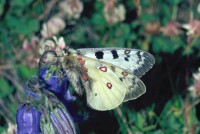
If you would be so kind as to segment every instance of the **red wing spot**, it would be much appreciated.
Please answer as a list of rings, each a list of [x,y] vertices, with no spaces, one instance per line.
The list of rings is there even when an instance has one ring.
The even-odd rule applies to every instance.
[[[110,90],[112,88],[112,84],[108,82],[107,85],[107,86]]]
[[[104,66],[103,66],[99,68],[101,71],[106,72],[107,70],[108,69]]]
[[[83,64],[84,66],[85,62],[82,58],[83,57],[78,56],[77,59],[82,66]]]
[[[81,75],[84,80],[87,81],[88,81],[88,77],[84,74]]]
[[[125,50],[125,53],[126,55],[130,53],[130,50]]]

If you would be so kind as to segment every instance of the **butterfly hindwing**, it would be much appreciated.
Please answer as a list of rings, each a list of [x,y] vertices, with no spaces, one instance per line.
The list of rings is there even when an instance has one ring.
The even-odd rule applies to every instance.
[[[83,58],[85,61],[85,67],[89,69],[87,73],[90,80],[91,78],[91,89],[86,89],[87,99],[87,101],[88,105],[94,109],[102,111],[113,109],[120,105],[123,101],[127,101],[131,99],[135,99],[145,92],[145,87],[141,80],[136,76],[135,76],[131,73],[123,69],[102,61],[96,60],[89,58],[85,57],[87,58]]]
[[[79,49],[77,50],[80,54],[90,58],[96,59],[113,64],[114,65],[129,71],[133,73],[135,75],[140,78],[143,75],[150,69],[151,69],[153,65],[155,62],[155,60],[153,56],[147,52],[142,51],[137,49],[119,48],[90,48],[88,49]]]
[[[96,60],[86,58],[85,61],[85,67],[88,68],[88,72],[87,73],[89,78],[92,82],[91,83],[91,89],[86,89],[87,101],[88,105],[94,109],[101,111],[103,111],[113,109],[120,105],[123,101],[126,93],[126,88],[115,73],[110,67],[110,66],[100,62]]]
[[[137,98],[146,92],[146,88],[143,82],[136,76],[130,72],[129,72],[118,67],[111,66],[112,68],[115,72],[115,73],[119,78],[126,88],[126,93],[125,97],[123,101],[125,101],[132,100]]]
[[[123,101],[125,102],[126,101],[135,99],[139,97],[146,92],[146,88],[144,84],[138,77],[134,76],[131,78],[127,78],[127,81],[130,81],[126,83],[128,84],[126,85],[128,86],[125,97]]]

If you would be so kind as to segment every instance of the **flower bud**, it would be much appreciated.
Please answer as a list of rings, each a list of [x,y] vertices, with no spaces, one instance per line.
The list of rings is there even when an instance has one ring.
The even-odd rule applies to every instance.
[[[17,111],[16,121],[17,123],[17,133],[15,134],[41,134],[40,125],[41,112],[32,107],[30,104],[25,104],[21,106]]]
[[[76,132],[74,125],[74,123],[71,117],[68,113],[64,106],[57,98],[55,95],[47,90],[44,90],[44,101],[47,102],[41,109],[42,112],[41,127],[43,133],[52,134],[75,134]]]
[[[55,130],[61,134],[75,134],[76,132],[73,121],[72,120],[72,119],[65,109],[57,108],[58,109],[54,109],[50,114],[50,118],[52,123]]]

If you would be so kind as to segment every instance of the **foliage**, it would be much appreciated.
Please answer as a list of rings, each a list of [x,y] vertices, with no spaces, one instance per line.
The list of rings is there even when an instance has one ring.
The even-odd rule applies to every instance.
[[[88,120],[79,124],[80,133],[100,133],[104,132],[111,133],[153,133],[157,134],[166,133],[200,133],[199,99],[200,95],[198,92],[200,88],[197,77],[192,78],[192,74],[199,68],[200,32],[200,3],[196,0],[182,1],[184,0],[147,0],[143,1],[137,0],[129,0],[125,1],[119,0],[94,0],[96,1],[88,0],[64,0],[60,1],[54,0],[36,0],[17,0],[13,1],[5,0],[0,0],[0,60],[0,125],[0,133],[6,130],[9,123],[15,123],[16,110],[20,105],[26,101],[24,94],[25,81],[33,75],[37,75],[38,71],[38,60],[41,54],[45,50],[44,43],[45,40],[54,36],[63,36],[66,44],[53,47],[57,50],[69,45],[73,48],[108,47],[123,47],[140,49],[148,51],[154,55],[156,59],[156,64],[151,71],[142,78],[147,88],[147,93],[136,100],[124,104],[115,110],[105,113],[99,113],[89,109],[91,116]],[[78,113],[84,109],[88,109],[83,98],[77,96],[77,106],[74,108]],[[102,115],[105,114],[110,118],[109,125],[104,125],[104,120],[94,114]],[[189,86],[193,86],[192,91],[188,91]],[[97,122],[100,124],[95,126],[90,125]],[[117,121],[114,127],[111,124]],[[46,46],[52,46],[51,42]],[[63,43],[61,38],[58,42]],[[85,127],[88,125],[92,127]]]

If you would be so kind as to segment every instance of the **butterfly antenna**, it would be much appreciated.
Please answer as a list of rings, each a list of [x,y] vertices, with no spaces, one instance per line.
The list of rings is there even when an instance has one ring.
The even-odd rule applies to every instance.
[[[70,35],[69,36],[70,40],[68,48],[69,49],[71,45],[72,41],[71,37],[72,33],[72,28],[70,28]]]

